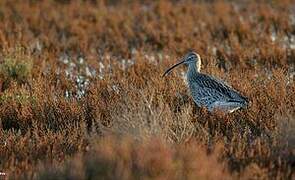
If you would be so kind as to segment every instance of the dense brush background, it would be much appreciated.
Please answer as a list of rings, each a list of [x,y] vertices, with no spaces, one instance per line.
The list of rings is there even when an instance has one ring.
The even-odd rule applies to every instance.
[[[0,171],[7,173],[6,178],[16,179],[99,179],[251,179],[295,179],[295,5],[293,0],[248,2],[242,1],[145,1],[55,0],[50,1],[34,0],[0,0]],[[220,112],[209,113],[205,108],[197,108],[189,94],[184,78],[186,67],[181,67],[163,79],[161,74],[189,50],[197,51],[202,57],[202,71],[224,80],[250,99],[250,107],[227,115]]]

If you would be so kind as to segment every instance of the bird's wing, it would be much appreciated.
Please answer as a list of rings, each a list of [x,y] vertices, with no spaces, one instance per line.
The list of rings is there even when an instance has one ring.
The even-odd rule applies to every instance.
[[[208,107],[212,104],[217,101],[219,101],[222,99],[227,99],[227,97],[225,95],[214,89],[211,89],[207,87],[203,87],[201,86],[197,83],[191,83],[190,86],[192,96],[194,100],[198,106],[204,106]]]
[[[248,102],[248,100],[235,90],[224,82],[213,77],[203,74],[199,74],[198,76],[194,78],[192,83],[191,84],[196,87],[192,87],[192,89],[197,89],[199,95],[203,94],[203,96],[198,96],[205,98],[205,96],[212,101],[219,101],[240,102]],[[211,96],[209,97],[206,96]]]

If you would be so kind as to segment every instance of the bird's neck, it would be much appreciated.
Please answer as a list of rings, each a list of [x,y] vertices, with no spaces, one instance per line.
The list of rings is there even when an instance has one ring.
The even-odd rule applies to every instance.
[[[190,63],[188,67],[188,73],[192,75],[198,75],[196,74],[200,73],[200,65],[199,64],[191,63]]]
[[[190,79],[193,79],[198,76],[199,72],[198,66],[197,68],[195,63],[190,63],[192,64],[189,64],[187,73],[186,77],[187,75],[187,80],[188,82],[192,80]]]

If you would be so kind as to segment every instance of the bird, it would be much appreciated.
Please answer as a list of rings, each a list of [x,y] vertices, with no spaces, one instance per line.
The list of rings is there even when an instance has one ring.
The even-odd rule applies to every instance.
[[[225,82],[218,79],[212,76],[200,72],[201,68],[201,60],[200,55],[193,51],[190,51],[176,64],[171,67],[164,72],[163,77],[170,73],[174,68],[182,64],[188,65],[188,69],[187,71],[186,78],[193,100],[198,107],[205,107],[211,112],[217,109],[227,113],[231,113],[241,108],[245,108],[248,106],[249,102],[248,98],[242,95],[237,91]]]

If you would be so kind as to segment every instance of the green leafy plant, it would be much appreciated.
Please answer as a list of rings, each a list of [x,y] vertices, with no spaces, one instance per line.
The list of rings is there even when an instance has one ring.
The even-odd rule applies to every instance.
[[[3,90],[7,89],[12,81],[16,81],[18,84],[22,84],[28,82],[28,81],[31,77],[32,69],[33,65],[32,60],[30,56],[26,55],[23,49],[18,47],[5,53],[4,54],[3,61],[0,65],[0,76],[2,83],[2,90]]]

